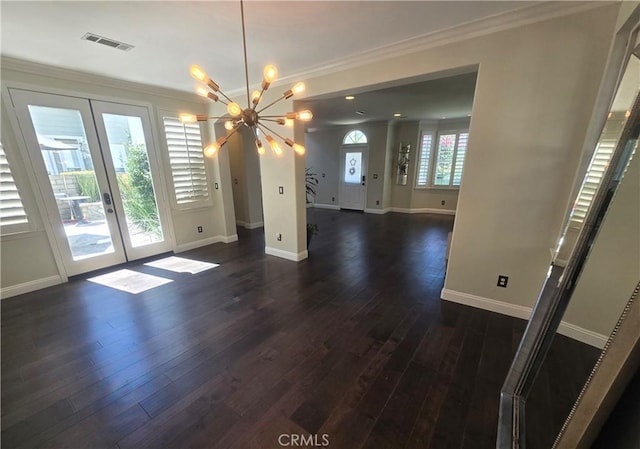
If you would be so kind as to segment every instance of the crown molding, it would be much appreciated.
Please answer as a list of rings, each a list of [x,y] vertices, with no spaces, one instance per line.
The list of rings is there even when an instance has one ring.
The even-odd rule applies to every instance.
[[[305,79],[322,76],[413,53],[498,32],[581,12],[618,3],[618,1],[543,1],[514,10],[475,20],[387,45],[378,47],[321,64],[280,78],[273,86],[288,85],[292,80]],[[189,91],[148,85],[60,67],[52,66],[2,55],[1,66],[11,70],[79,82],[84,82],[101,86],[205,104],[201,98]],[[230,90],[226,93],[232,98],[243,95],[245,87]],[[300,100],[306,98],[301,95]]]
[[[338,59],[283,77],[279,81],[284,83],[296,79],[307,79],[359,67],[376,62],[458,42],[560,17],[567,16],[609,5],[620,3],[616,1],[544,1],[532,5],[528,5],[518,9],[471,21],[445,29],[425,34],[387,45],[367,50],[363,52]]]
[[[134,92],[140,94],[144,94],[203,104],[210,104],[192,92],[173,89],[160,86],[153,86],[104,76],[92,73],[79,71],[62,67],[52,66],[32,61],[24,60],[2,55],[0,66],[2,71],[8,70],[65,80]]]

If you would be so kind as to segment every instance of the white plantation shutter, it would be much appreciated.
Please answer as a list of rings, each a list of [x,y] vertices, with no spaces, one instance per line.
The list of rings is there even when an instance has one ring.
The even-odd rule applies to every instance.
[[[570,219],[570,226],[575,227],[580,227],[584,220],[603,177],[617,143],[617,139],[613,138],[606,139],[602,138],[596,149],[579,193],[573,208]]]
[[[23,205],[1,142],[0,143],[0,226],[5,229],[7,226],[11,226],[11,230],[17,230],[24,225],[28,224],[28,218]]]
[[[209,196],[208,180],[207,179],[199,123],[191,123],[183,124],[178,118],[164,117],[164,125],[169,154],[170,164],[176,200],[177,204],[183,204],[207,200]]]
[[[454,170],[453,176],[453,180],[452,184],[455,186],[460,186],[462,177],[467,146],[468,138],[468,133],[460,133],[458,137],[458,144],[456,154]]]
[[[417,175],[416,178],[416,187],[426,187],[428,184],[431,155],[433,136],[432,134],[424,133],[422,136],[421,146],[419,155]]]

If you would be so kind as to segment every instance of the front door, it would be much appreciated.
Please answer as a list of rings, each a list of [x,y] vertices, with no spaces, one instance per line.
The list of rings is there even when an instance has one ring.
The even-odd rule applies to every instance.
[[[368,149],[367,145],[350,145],[342,148],[340,170],[341,175],[340,194],[340,209],[364,210],[366,202],[366,193]]]
[[[52,225],[57,248],[68,275],[75,275],[170,250],[166,229],[166,217],[161,208],[167,201],[157,202],[157,175],[159,171],[155,160],[152,142],[147,109],[112,103],[94,102],[81,98],[10,89],[11,96],[40,190],[44,199],[48,219]]]

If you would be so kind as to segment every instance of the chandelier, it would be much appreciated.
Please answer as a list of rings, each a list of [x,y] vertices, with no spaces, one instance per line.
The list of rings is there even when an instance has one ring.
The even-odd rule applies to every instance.
[[[272,122],[279,125],[292,126],[295,120],[308,121],[312,119],[312,113],[307,110],[296,112],[290,112],[283,115],[264,115],[263,112],[280,101],[301,93],[305,91],[305,84],[301,82],[297,83],[274,101],[263,107],[258,108],[265,93],[269,87],[278,78],[278,71],[276,66],[270,64],[265,67],[263,73],[263,79],[260,90],[256,90],[250,95],[248,71],[247,54],[243,0],[240,0],[247,102],[247,108],[243,109],[239,104],[233,101],[221,90],[219,85],[210,78],[202,68],[196,65],[191,66],[190,73],[193,78],[202,83],[196,90],[199,95],[224,104],[231,119],[225,122],[225,128],[230,132],[213,143],[206,146],[203,151],[206,157],[214,157],[227,140],[243,126],[249,128],[253,134],[258,153],[262,156],[265,152],[259,133],[263,133],[274,154],[278,156],[282,155],[283,151],[281,146],[271,134],[275,135],[298,154],[302,156],[305,152],[304,146],[284,137],[265,124],[265,122]],[[183,113],[178,116],[183,123],[190,123],[227,118],[229,116],[212,116]]]

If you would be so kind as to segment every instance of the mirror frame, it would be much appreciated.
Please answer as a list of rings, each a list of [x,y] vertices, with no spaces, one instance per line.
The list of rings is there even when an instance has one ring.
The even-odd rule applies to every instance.
[[[496,449],[524,449],[526,444],[525,403],[547,354],[572,295],[611,198],[610,191],[614,174],[619,170],[618,166],[628,162],[625,158],[625,144],[631,134],[632,128],[640,123],[640,94],[635,100],[628,120],[591,206],[563,274],[557,282],[548,278],[540,293],[502,388],[500,397],[498,428]],[[589,160],[595,148],[607,118],[608,113],[630,57],[637,46],[638,30],[640,26],[640,6],[636,6],[613,40],[612,45],[592,118],[592,122],[585,140],[585,160]],[[569,419],[576,415],[577,404],[583,399],[582,392],[553,447],[558,447],[569,426]],[[583,391],[587,389],[596,369],[601,365],[608,352],[603,352]],[[621,328],[628,314],[623,313],[615,329]],[[624,310],[629,311],[637,290]],[[578,191],[574,189],[571,198],[575,197]],[[616,332],[609,339],[610,343]]]

